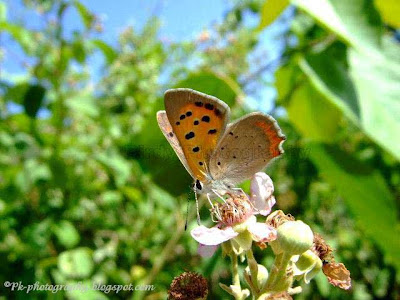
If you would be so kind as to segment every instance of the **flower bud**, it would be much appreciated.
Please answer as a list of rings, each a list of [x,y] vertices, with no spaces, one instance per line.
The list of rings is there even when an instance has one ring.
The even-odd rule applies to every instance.
[[[321,271],[322,267],[322,262],[318,256],[311,250],[308,250],[302,254],[295,263],[294,268],[294,276],[299,279],[303,277],[304,275],[304,281],[308,284],[313,277],[319,272]]]
[[[284,252],[289,255],[299,255],[308,250],[312,246],[313,242],[313,234],[309,226],[301,221],[289,221],[278,227],[277,232],[277,239],[273,242],[271,244],[273,251],[277,254]]]
[[[257,267],[258,265],[257,279],[258,287],[260,290],[263,289],[266,282],[269,276],[268,271],[265,267],[265,266],[258,264]],[[250,268],[248,265],[245,270],[245,276],[244,276],[249,286],[252,286],[252,280],[251,275]]]

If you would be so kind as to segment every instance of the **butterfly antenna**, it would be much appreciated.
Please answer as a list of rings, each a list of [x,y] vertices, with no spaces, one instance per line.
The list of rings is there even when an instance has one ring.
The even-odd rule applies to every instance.
[[[199,205],[198,200],[197,191],[194,191],[195,195],[196,204],[197,216],[197,222],[199,226],[201,225],[200,222]]]
[[[188,224],[188,216],[189,212],[190,200],[190,192],[188,193],[187,202],[187,209],[186,214],[185,227],[185,231],[187,230]]]

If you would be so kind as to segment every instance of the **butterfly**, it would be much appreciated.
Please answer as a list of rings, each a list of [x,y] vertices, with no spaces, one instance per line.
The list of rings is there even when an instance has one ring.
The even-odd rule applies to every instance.
[[[234,122],[228,124],[230,116],[230,107],[218,98],[188,88],[168,89],[164,96],[165,111],[158,111],[157,120],[161,130],[182,163],[194,180],[194,189],[196,194],[213,194],[219,196],[234,192],[236,185],[250,178],[257,172],[265,168],[270,161],[283,153],[282,143],[286,139],[274,118],[266,114],[256,112],[248,114]]]

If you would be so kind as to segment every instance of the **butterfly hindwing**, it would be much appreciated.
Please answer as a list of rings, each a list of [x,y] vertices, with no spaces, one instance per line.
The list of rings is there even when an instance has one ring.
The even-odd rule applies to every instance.
[[[281,145],[285,138],[280,129],[277,123],[271,116],[256,112],[248,114],[235,122],[228,125],[224,134],[211,158],[209,163],[210,173],[214,180],[226,180],[233,184],[237,184],[249,178],[255,173],[265,168],[267,163],[284,152]]]
[[[178,141],[187,163],[186,167],[193,178],[203,181],[209,172],[207,164],[226,127],[229,117],[230,109],[224,102],[214,97],[189,89],[173,89],[166,92],[164,97],[166,112],[173,133]]]

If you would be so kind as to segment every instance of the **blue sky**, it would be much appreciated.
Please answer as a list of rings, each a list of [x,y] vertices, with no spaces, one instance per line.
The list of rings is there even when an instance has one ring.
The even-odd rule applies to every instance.
[[[156,15],[161,19],[160,38],[176,41],[193,39],[203,30],[210,27],[214,23],[220,23],[223,19],[224,15],[233,5],[233,1],[227,0],[205,0],[201,1],[185,0],[116,0],[112,1],[98,0],[80,0],[83,5],[103,19],[104,31],[98,36],[108,43],[115,44],[119,34],[128,24],[139,30],[149,17]],[[23,61],[27,60],[15,42],[8,38],[3,37],[2,42],[6,49],[6,59],[1,62],[0,66],[4,72],[0,74],[18,74],[24,72]],[[15,21],[20,20],[24,21],[28,20],[30,28],[40,28],[45,22],[38,14],[23,8],[21,4],[22,0],[3,0],[8,8],[8,19]],[[260,47],[269,53],[269,57],[273,58],[279,56],[282,50],[282,41],[279,36],[284,28],[278,24],[269,27],[262,34]],[[64,23],[66,35],[75,29],[79,29],[83,26],[75,9],[69,9],[66,14]],[[268,105],[274,95],[274,90],[267,87],[261,93],[263,101],[255,99],[247,99],[250,106],[256,109],[260,106],[269,109]],[[90,60],[94,70],[99,69],[102,62],[100,53]],[[257,18],[249,14],[245,19],[248,24],[255,25],[259,22]],[[266,73],[263,78],[272,80],[272,73]]]

